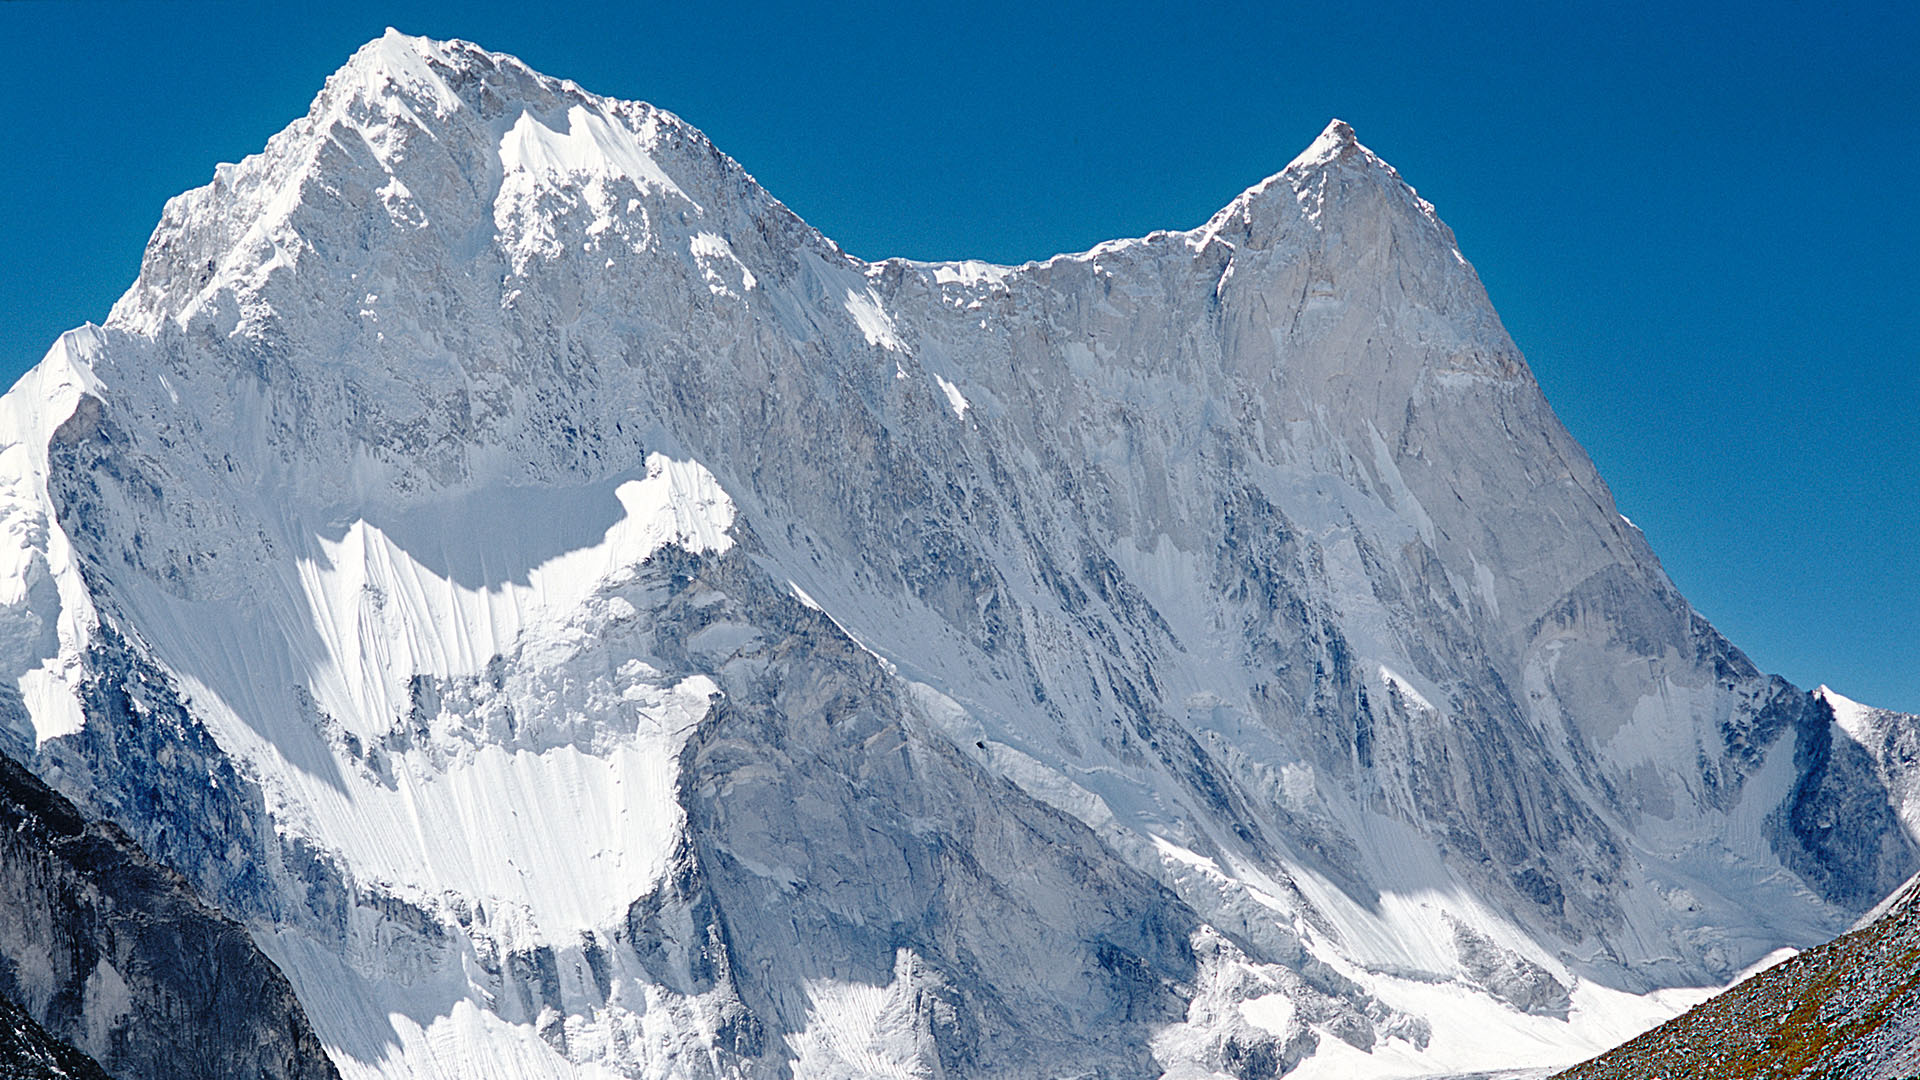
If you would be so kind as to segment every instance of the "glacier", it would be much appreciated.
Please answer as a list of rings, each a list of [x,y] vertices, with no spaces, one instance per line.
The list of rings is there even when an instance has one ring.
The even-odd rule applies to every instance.
[[[1018,266],[855,259],[797,217],[687,122],[646,104],[604,98],[473,45],[386,34],[329,79],[307,116],[166,206],[133,285],[102,324],[69,332],[0,402],[0,747],[183,875],[279,964],[342,1077],[1394,1077],[1566,1066],[1682,1011],[1766,956],[1833,937],[1916,871],[1915,721],[1761,673],[1687,604],[1549,406],[1437,211],[1340,122],[1205,223]]]

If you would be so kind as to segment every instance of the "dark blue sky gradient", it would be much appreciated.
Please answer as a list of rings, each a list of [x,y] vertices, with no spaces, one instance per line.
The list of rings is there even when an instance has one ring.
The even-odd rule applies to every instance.
[[[238,160],[304,111],[326,75],[389,23],[411,33],[469,38],[603,93],[652,100],[700,126],[788,204],[856,255],[1020,261],[1162,227],[1189,228],[1296,154],[1335,115],[1431,199],[1454,229],[1554,404],[1693,603],[1764,668],[1873,702],[1920,712],[1920,309],[1920,5],[1835,3],[1377,5],[1357,14],[1313,5],[843,4],[798,14],[744,5],[331,4],[290,14],[271,4],[0,0],[0,369],[8,379],[39,359],[59,331],[103,316],[137,271],[140,250],[167,196],[208,181],[214,162]]]

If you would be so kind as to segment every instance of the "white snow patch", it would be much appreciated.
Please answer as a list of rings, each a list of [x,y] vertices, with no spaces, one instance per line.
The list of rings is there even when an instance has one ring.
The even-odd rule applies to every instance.
[[[896,351],[904,351],[904,347],[898,335],[892,319],[886,312],[876,291],[869,287],[863,294],[849,287],[843,306],[854,319],[868,344]]]
[[[128,591],[128,601],[193,708],[229,752],[250,761],[281,824],[341,854],[357,875],[428,903],[451,892],[487,902],[490,911],[523,911],[528,939],[563,940],[570,931],[614,925],[666,866],[682,816],[675,795],[678,750],[719,690],[704,675],[669,684],[643,663],[614,664],[591,630],[634,609],[621,596],[605,596],[652,554],[670,543],[697,552],[729,551],[735,507],[706,468],[656,453],[647,457],[645,476],[611,486],[620,513],[598,540],[515,569],[516,546],[499,544],[496,498],[431,508],[425,520],[391,522],[416,550],[364,518],[311,539],[314,548],[245,605],[185,600],[150,589]],[[520,673],[465,704],[419,712],[411,687],[417,675],[444,681],[477,678],[502,656]],[[550,544],[568,536],[559,519],[606,516],[607,486],[583,489],[577,515],[554,503],[516,527],[538,547],[543,528],[555,529]],[[317,727],[377,748],[407,717],[416,717],[406,743],[350,769],[346,752],[316,744]],[[509,703],[520,733],[492,731],[485,706]],[[619,722],[591,730],[582,708]],[[490,568],[486,580],[472,580],[462,568]]]
[[[699,263],[710,291],[717,295],[735,295],[714,263],[724,260],[732,263],[740,280],[742,292],[754,290],[758,281],[736,255],[728,241],[716,233],[703,231],[695,234],[689,241],[689,249]]]
[[[16,683],[34,727],[37,746],[51,739],[80,732],[85,724],[85,715],[77,694],[78,680],[81,674],[75,666],[63,665],[56,669],[51,660],[47,664],[21,674]]]
[[[934,687],[925,683],[909,681],[907,685],[913,699],[927,716],[943,729],[952,734],[964,733],[965,739],[977,739],[979,726],[962,705]]]
[[[106,392],[92,365],[104,343],[103,332],[90,324],[61,336],[41,363],[20,378],[0,400],[0,655],[7,661],[0,678],[12,680],[22,696],[36,744],[81,730],[85,722],[77,691],[84,673],[84,656],[96,622],[90,594],[81,577],[68,535],[49,512],[47,438],[75,414],[84,397],[102,397]]]
[[[723,257],[732,258],[733,254],[730,244],[722,237],[715,233],[702,231],[689,238],[689,249],[696,257],[709,258]]]
[[[454,1000],[447,1014],[428,1018],[424,1024],[408,1012],[411,1002],[393,1002],[391,1011],[375,1020],[364,1003],[355,1002],[341,1007],[364,1027],[372,1020],[391,1031],[391,1040],[380,1047],[381,1056],[365,1062],[343,1048],[327,1047],[344,1080],[393,1080],[397,1078],[470,1078],[474,1080],[622,1080],[626,1074],[594,1061],[570,1061],[541,1038],[533,1023],[511,1023],[469,997]]]
[[[1729,981],[1729,986],[1733,986],[1789,960],[1798,955],[1801,950],[1790,947],[1780,947],[1769,952],[1760,959],[1742,970]]]
[[[1384,684],[1391,690],[1396,691],[1409,704],[1418,709],[1430,712],[1437,711],[1428,699],[1423,695],[1405,678],[1386,666],[1381,664],[1378,669]]]
[[[412,191],[396,176],[390,176],[387,184],[377,191],[392,220],[395,224],[416,228],[425,228],[430,222],[415,200]]]
[[[499,155],[505,173],[527,172],[560,187],[575,177],[594,176],[629,179],[643,189],[667,193],[698,206],[660,167],[629,128],[579,104],[568,110],[568,132],[558,133],[524,111],[500,142]]]
[[[1815,692],[1832,710],[1836,722],[1854,741],[1864,743],[1872,734],[1871,717],[1874,709],[1842,695],[1823,684]]]
[[[933,377],[947,399],[950,407],[957,417],[964,419],[970,405],[957,386],[935,373]]]
[[[494,222],[500,243],[511,253],[515,272],[520,274],[533,259],[557,259],[568,250],[555,221],[580,212],[592,216],[584,227],[586,252],[601,251],[611,241],[618,240],[632,253],[644,252],[652,242],[653,220],[645,205],[629,197],[618,181],[627,180],[643,192],[661,193],[688,203],[697,215],[705,212],[657,164],[646,149],[650,139],[582,104],[568,110],[568,131],[560,134],[524,111],[500,141],[498,152],[504,174],[494,201]]]
[[[1150,838],[1155,848],[1164,859],[1169,859],[1176,863],[1205,870],[1218,875],[1222,873],[1216,861],[1159,835],[1151,835]]]
[[[1240,1002],[1239,1009],[1248,1022],[1273,1034],[1287,1036],[1296,1014],[1294,1003],[1285,993],[1275,992]]]
[[[1580,981],[1573,991],[1573,1006],[1568,1020],[1523,1014],[1486,995],[1455,984],[1376,976],[1366,979],[1367,988],[1389,1007],[1429,1020],[1432,1038],[1424,1051],[1401,1039],[1382,1040],[1370,1053],[1358,1050],[1324,1029],[1316,1052],[1288,1076],[1294,1080],[1382,1080],[1480,1072],[1489,1068],[1550,1070],[1572,1065],[1627,1040],[1712,996],[1718,988],[1685,988],[1635,995]]]
[[[446,677],[477,674],[494,655],[508,655],[527,629],[572,613],[606,578],[635,566],[669,543],[697,553],[729,551],[735,508],[714,477],[696,461],[677,461],[655,452],[647,457],[645,478],[623,482],[614,491],[624,513],[598,542],[549,558],[517,578],[492,584],[467,585],[422,563],[378,526],[363,519],[353,522],[337,542],[319,537],[317,557],[298,561],[305,603],[326,645],[327,670],[314,680],[314,694],[324,709],[343,720],[355,716],[362,736],[377,736],[391,717],[406,711],[406,681],[418,673]],[[447,536],[442,543],[456,544],[461,537]]]
[[[880,986],[829,979],[811,980],[806,987],[810,999],[808,1025],[802,1033],[789,1037],[796,1053],[791,1072],[795,1080],[923,1080],[928,1074],[918,1054],[919,1034],[914,999],[913,977],[914,960],[912,952],[902,948],[896,953],[895,974],[891,984]]]
[[[1002,284],[1015,272],[1013,268],[991,264],[977,260],[968,260],[960,262],[940,264],[934,267],[935,282],[941,284],[957,284],[968,287]]]
[[[539,753],[487,746],[442,772],[403,764],[396,768],[396,787],[364,786],[353,791],[350,805],[329,814],[330,834],[360,872],[431,896],[452,889],[465,896],[522,906],[534,925],[527,936],[546,941],[568,941],[570,931],[617,924],[632,898],[643,894],[666,869],[683,816],[676,800],[677,754],[719,689],[703,675],[669,688],[645,709],[651,721],[635,736],[596,756],[569,745]]]

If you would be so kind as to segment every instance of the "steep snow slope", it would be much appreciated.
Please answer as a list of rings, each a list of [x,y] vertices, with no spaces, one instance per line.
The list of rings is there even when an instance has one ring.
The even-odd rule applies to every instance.
[[[1672,1014],[1775,948],[1825,939],[1911,874],[1910,765],[1821,699],[1758,672],[1684,603],[1548,406],[1435,211],[1336,120],[1300,157],[1202,225],[1018,267],[856,261],[803,223],[678,117],[541,76],[506,56],[392,34],[363,48],[267,150],[169,203],[135,283],[103,326],[73,331],[0,402],[0,622],[10,743],[56,785],[116,821],[256,933],[347,1076],[736,1076],[1393,1075],[1572,1062]]]

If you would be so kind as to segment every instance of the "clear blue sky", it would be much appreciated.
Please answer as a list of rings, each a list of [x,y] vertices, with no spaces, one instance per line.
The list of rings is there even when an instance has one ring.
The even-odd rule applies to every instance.
[[[353,3],[305,5],[94,0],[0,0],[0,367],[10,381],[69,326],[102,317],[136,272],[140,250],[167,196],[209,180],[213,163],[245,156],[303,111],[327,74],[382,28],[474,40],[601,92],[653,101],[699,125],[777,195],[856,255],[1020,261],[1160,227],[1187,228],[1287,161],[1336,115],[1439,206],[1556,406],[1687,597],[1764,668],[1873,702],[1920,712],[1920,497],[1920,4],[1381,4],[1355,15],[1335,5],[825,4],[801,14],[744,4]]]

